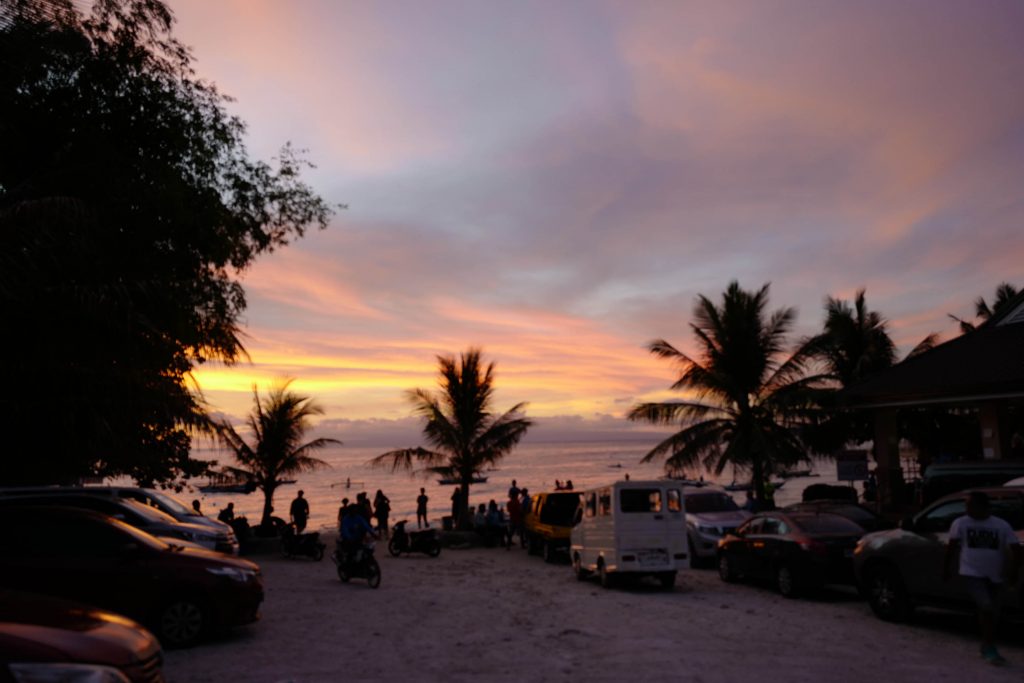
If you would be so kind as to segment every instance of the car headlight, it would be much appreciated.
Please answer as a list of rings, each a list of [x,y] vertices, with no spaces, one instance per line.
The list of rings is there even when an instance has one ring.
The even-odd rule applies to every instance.
[[[245,582],[255,578],[256,572],[252,570],[227,566],[219,567],[207,567],[207,571],[212,574],[219,576],[223,576],[239,582]]]
[[[7,665],[15,683],[130,683],[129,679],[117,669],[104,666],[85,664],[53,663],[12,663]]]
[[[718,527],[712,526],[698,525],[697,528],[700,533],[707,535],[716,536],[722,536],[720,529]]]

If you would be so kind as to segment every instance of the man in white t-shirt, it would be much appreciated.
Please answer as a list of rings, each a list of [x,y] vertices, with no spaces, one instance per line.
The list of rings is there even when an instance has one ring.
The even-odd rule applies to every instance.
[[[977,609],[982,633],[981,655],[990,663],[1001,664],[1006,662],[995,647],[995,631],[1001,594],[1005,579],[1015,584],[1017,576],[1017,557],[1020,544],[1013,529],[1004,519],[990,515],[990,499],[984,492],[974,491],[969,494],[966,508],[967,514],[955,520],[950,528],[944,575],[947,580],[951,578],[953,562],[959,556],[959,573],[964,580],[967,590]]]

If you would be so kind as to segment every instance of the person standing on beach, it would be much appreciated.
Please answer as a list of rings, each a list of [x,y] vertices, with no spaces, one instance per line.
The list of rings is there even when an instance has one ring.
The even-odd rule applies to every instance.
[[[462,492],[460,486],[456,486],[451,498],[451,515],[453,528],[458,528],[459,522],[460,522],[459,518],[462,506]]]
[[[518,489],[516,489],[516,495],[512,495],[512,490],[510,489],[508,501],[506,505],[508,516],[507,545],[506,547],[510,548],[512,544],[513,535],[518,534],[520,539],[521,545],[525,548],[525,542],[523,538],[521,506],[518,494]]]
[[[518,498],[520,494],[520,490],[515,479],[512,479],[511,486],[508,492],[509,498]]]
[[[385,538],[388,534],[388,519],[390,511],[390,500],[383,494],[382,490],[378,489],[373,503],[374,511],[374,515],[376,519],[378,532]]]
[[[304,497],[304,490],[299,490],[296,497],[292,502],[290,508],[290,513],[292,521],[295,525],[296,529],[296,533],[302,533],[306,526],[309,515],[309,507],[308,502]]]
[[[200,515],[203,515],[200,502],[197,498],[192,501],[192,507],[195,512]]]
[[[416,499],[417,505],[417,527],[429,526],[427,518],[427,506],[429,498],[425,493],[425,489],[421,487],[420,494]]]
[[[229,502],[225,508],[218,514],[218,520],[224,523],[229,524],[234,520],[234,506],[233,502]]]
[[[339,533],[342,527],[343,521],[348,509],[349,505],[349,498],[346,497],[342,499],[341,505],[338,510],[337,518]]]
[[[965,516],[955,519],[950,528],[943,575],[945,580],[952,578],[952,564],[958,559],[959,573],[964,581],[968,594],[976,606],[982,635],[981,656],[991,664],[1000,665],[1006,662],[996,648],[995,635],[1005,578],[1012,584],[1016,584],[1021,546],[1010,524],[1001,518],[990,515],[990,499],[984,492],[974,491],[969,494]]]

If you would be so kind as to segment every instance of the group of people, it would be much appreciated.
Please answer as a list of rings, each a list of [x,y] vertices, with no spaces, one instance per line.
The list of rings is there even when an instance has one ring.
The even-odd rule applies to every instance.
[[[374,522],[376,522],[376,532],[385,537],[388,535],[388,522],[391,509],[390,499],[378,488],[372,502],[370,500],[367,493],[363,492],[358,493],[354,502],[350,502],[349,498],[343,498],[339,507],[337,519],[339,532],[343,532],[345,520],[349,514],[357,514],[372,531]]]

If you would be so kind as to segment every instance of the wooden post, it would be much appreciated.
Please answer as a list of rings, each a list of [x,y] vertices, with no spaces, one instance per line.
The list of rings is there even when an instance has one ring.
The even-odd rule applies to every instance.
[[[999,412],[998,405],[993,402],[979,404],[979,418],[981,433],[982,455],[985,460],[998,460],[1003,458],[999,426]]]
[[[891,509],[903,502],[899,494],[903,491],[903,478],[899,455],[899,434],[897,410],[892,408],[883,408],[874,410],[874,457],[877,464],[877,473],[878,487],[877,504],[879,512]]]

